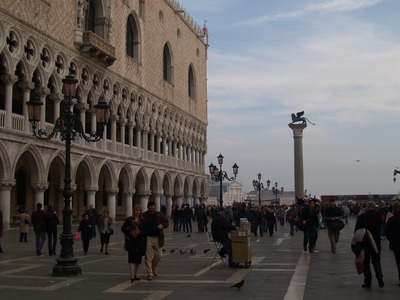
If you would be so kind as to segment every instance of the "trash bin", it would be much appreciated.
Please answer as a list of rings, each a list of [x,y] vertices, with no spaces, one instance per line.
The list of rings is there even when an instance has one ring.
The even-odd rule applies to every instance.
[[[241,220],[239,229],[242,230],[248,231],[248,232],[250,236],[251,230],[251,223],[247,221],[247,218],[246,221],[242,221]]]
[[[239,230],[235,231],[231,231],[232,250],[232,263],[236,265],[237,266],[241,263],[245,263],[245,267],[249,267],[251,263],[252,257],[250,239],[250,232],[247,230]]]

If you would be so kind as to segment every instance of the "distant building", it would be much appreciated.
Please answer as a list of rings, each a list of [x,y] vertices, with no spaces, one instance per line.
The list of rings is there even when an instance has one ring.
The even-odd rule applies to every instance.
[[[397,195],[395,194],[357,194],[355,195],[321,195],[321,202],[324,203],[328,203],[330,199],[334,199],[335,201],[340,203],[347,202],[356,202],[360,204],[363,204],[370,200],[372,201],[379,202],[381,201],[390,202],[395,199]]]
[[[223,202],[223,206],[232,205],[236,202],[243,202],[247,195],[242,191],[243,185],[236,181],[231,182],[223,182],[222,184]],[[220,205],[220,183],[213,181],[209,183],[210,191],[208,198],[206,202],[207,205]]]
[[[291,205],[295,203],[295,192],[293,191],[285,191],[281,194],[276,195],[270,190],[261,190],[261,205],[266,206],[264,205],[268,206],[272,205],[275,206],[277,201],[280,205]],[[246,196],[245,202],[250,203],[253,205],[258,206],[259,204],[259,192],[258,190],[254,190],[248,193],[247,194],[247,198]]]

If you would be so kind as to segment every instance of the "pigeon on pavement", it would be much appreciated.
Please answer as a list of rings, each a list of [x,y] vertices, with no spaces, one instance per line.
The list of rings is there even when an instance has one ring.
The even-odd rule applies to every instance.
[[[232,287],[230,288],[235,287],[239,289],[244,285],[244,280],[241,280],[241,281],[231,286]]]

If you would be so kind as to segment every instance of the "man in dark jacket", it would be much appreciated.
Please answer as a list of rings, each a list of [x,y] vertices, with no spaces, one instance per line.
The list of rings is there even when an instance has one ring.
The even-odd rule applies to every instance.
[[[232,260],[232,249],[231,240],[229,236],[230,232],[237,229],[226,219],[224,210],[222,207],[217,209],[217,214],[211,225],[212,234],[214,241],[221,243],[223,245],[223,249],[220,253],[221,255],[228,254],[229,260],[229,267],[234,267]]]
[[[304,226],[305,224],[304,232],[304,236],[303,243],[304,251],[307,251],[307,245],[310,252],[310,253],[314,252],[315,245],[316,241],[316,234],[319,227],[318,211],[315,207],[315,203],[314,201],[310,201],[308,207],[303,210],[301,219],[302,219]]]
[[[37,210],[32,213],[31,222],[32,223],[35,234],[36,240],[36,250],[37,256],[42,256],[41,251],[46,239],[46,225],[45,221],[46,217],[46,213],[42,210],[42,205],[41,203],[37,203]]]
[[[169,223],[167,218],[160,212],[156,210],[156,206],[154,202],[148,202],[147,209],[148,209],[144,214],[143,212],[144,223],[143,227],[147,235],[146,244],[146,260],[145,260],[147,271],[147,280],[151,281],[153,278],[153,276],[158,276],[156,268],[162,256],[162,248],[164,244],[164,234],[163,230],[168,227]]]
[[[186,204],[184,210],[183,209],[184,223],[184,232],[186,227],[186,233],[191,233],[192,231],[192,224],[191,222],[193,217],[193,213],[192,208],[190,208],[189,204]]]
[[[400,285],[400,201],[396,201],[392,206],[394,216],[390,217],[387,222],[385,228],[385,235],[389,241],[389,249],[393,251],[397,267],[398,273],[399,287]]]
[[[369,201],[366,205],[365,212],[358,217],[354,232],[362,228],[366,228],[372,235],[378,250],[377,254],[369,243],[365,248],[364,271],[364,284],[361,286],[364,288],[371,288],[372,275],[371,270],[370,263],[371,261],[375,271],[375,274],[380,288],[384,287],[383,277],[381,265],[380,261],[381,243],[381,232],[380,232],[382,220],[380,215],[377,211],[378,207],[374,201]]]
[[[342,216],[340,209],[336,206],[335,201],[334,199],[330,199],[330,203],[329,205],[325,210],[325,216],[324,218],[326,222],[328,230],[328,235],[330,242],[331,247],[331,251],[332,253],[336,253],[336,246],[338,242],[340,234],[340,230],[336,229],[333,224],[337,220],[341,220]]]

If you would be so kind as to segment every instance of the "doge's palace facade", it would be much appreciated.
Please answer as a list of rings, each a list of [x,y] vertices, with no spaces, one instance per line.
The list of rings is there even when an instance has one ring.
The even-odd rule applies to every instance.
[[[71,171],[74,193],[72,199],[73,218],[77,221],[89,205],[93,205],[99,214],[106,208],[110,211],[110,215],[118,220],[131,215],[132,205],[139,204],[145,209],[147,201],[155,201],[158,209],[165,208],[168,216],[172,206],[183,202],[193,204],[203,203],[208,196],[208,179],[204,171],[204,159],[207,149],[207,78],[206,67],[208,40],[207,28],[200,28],[176,0],[8,0],[0,2],[0,204],[6,228],[17,220],[17,209],[24,205],[30,215],[38,202],[46,206],[50,205],[62,216],[65,161],[65,143],[59,137],[43,142],[33,136],[27,113],[26,103],[37,93],[43,103],[40,127],[50,133],[62,109],[62,79],[71,72],[78,80],[74,110],[88,133],[95,130],[96,120],[93,107],[102,95],[111,107],[111,116],[102,140],[96,143],[89,143],[78,137],[72,142],[71,159]]]

